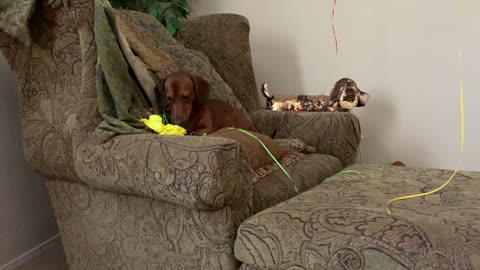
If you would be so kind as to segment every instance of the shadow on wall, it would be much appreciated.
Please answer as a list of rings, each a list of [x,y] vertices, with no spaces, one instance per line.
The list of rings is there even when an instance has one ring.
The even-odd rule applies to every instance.
[[[407,158],[406,153],[413,151],[421,153],[423,152],[421,145],[412,140],[401,146],[391,147],[391,145],[398,144],[398,141],[391,141],[387,138],[395,138],[402,137],[402,134],[393,134],[398,120],[398,113],[395,109],[396,107],[391,102],[391,98],[382,95],[378,92],[374,94],[373,91],[369,91],[371,96],[366,107],[356,108],[352,112],[358,116],[361,122],[362,134],[364,137],[361,143],[361,149],[364,163],[386,163]],[[397,149],[400,147],[404,150],[398,153],[389,151],[389,149]]]
[[[385,140],[390,134],[394,124],[395,116],[394,107],[390,104],[389,99],[383,96],[374,94],[370,91],[366,90],[370,93],[370,98],[366,107],[359,108],[355,108],[352,112],[356,114],[360,120],[361,124],[362,134],[363,137],[360,145],[364,164],[365,163],[372,163],[385,162],[386,160],[390,160],[391,153],[388,152],[388,144],[392,143]]]
[[[31,249],[49,239],[58,233],[54,216],[47,191],[44,178],[37,174],[26,164],[23,152],[19,103],[15,78],[2,54],[0,52],[0,127],[0,178],[0,268]]]
[[[272,41],[283,40],[279,37],[270,37],[272,38],[262,39],[256,42],[252,49],[252,50],[256,50],[251,54],[256,56],[252,59],[255,67],[257,86],[259,90],[262,83],[268,82],[270,88],[271,94],[275,95],[284,94],[284,95],[289,94],[296,95],[300,93],[304,90],[304,86],[302,72],[301,68],[298,62],[299,57],[296,52],[295,43],[285,41],[280,44]],[[262,106],[265,106],[265,99],[259,91]]]

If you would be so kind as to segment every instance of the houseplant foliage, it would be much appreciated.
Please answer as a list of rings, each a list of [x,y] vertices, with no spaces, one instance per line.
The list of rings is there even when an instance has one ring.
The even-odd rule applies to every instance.
[[[153,16],[165,26],[169,32],[173,35],[177,32],[180,27],[180,20],[186,18],[190,15],[191,11],[190,7],[187,0],[109,0],[113,7],[117,8],[121,8],[135,10],[147,13]]]

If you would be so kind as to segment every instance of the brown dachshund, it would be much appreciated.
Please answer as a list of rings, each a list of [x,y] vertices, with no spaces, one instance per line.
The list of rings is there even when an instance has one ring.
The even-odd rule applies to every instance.
[[[336,83],[330,94],[329,106],[325,107],[325,111],[331,108],[337,111],[344,112],[348,112],[354,107],[361,107],[366,106],[369,98],[369,94],[360,90],[357,86],[356,82],[349,78],[343,78],[336,82]]]
[[[169,75],[166,79],[160,80],[155,89],[158,99],[165,105],[170,107],[171,117],[173,124],[179,125],[185,128],[188,134],[200,136],[205,133],[210,133],[225,127],[233,127],[251,131],[257,132],[251,121],[247,118],[243,112],[217,99],[209,99],[209,85],[207,81],[202,78],[190,74],[185,72],[178,72]]]

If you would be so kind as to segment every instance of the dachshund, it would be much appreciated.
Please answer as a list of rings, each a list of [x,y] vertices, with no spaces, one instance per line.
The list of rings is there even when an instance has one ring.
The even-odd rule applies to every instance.
[[[354,107],[362,107],[366,105],[369,98],[369,94],[360,90],[357,85],[355,81],[349,78],[343,78],[336,82],[336,83],[330,94],[330,99],[327,108],[334,107],[338,111],[348,112]]]
[[[329,96],[323,95],[310,96],[304,95],[298,95],[296,101],[293,96],[277,96],[278,101],[274,101],[275,96],[271,95],[266,83],[262,85],[261,92],[267,100],[267,109],[278,111],[325,111],[332,112],[336,111],[343,112],[349,112],[354,107],[365,107],[369,99],[369,94],[359,89],[355,81],[349,78],[343,78],[337,81]]]
[[[269,84],[266,83],[262,84],[261,91],[262,95],[266,98],[266,109],[271,110],[272,110],[273,106],[273,100],[275,97],[269,93],[268,85]]]
[[[242,111],[231,106],[224,102],[217,99],[209,99],[209,83],[204,79],[198,76],[192,75],[186,72],[177,72],[171,74],[157,83],[155,88],[155,92],[160,106],[169,108],[173,124],[181,126],[186,129],[188,134],[200,136],[206,133],[211,133],[222,128],[231,127],[239,128],[250,131],[258,132],[251,122]]]

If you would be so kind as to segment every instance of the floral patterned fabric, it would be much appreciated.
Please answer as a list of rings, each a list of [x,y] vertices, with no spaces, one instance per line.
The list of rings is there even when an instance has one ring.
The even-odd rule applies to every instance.
[[[256,84],[252,61],[249,39],[250,26],[248,21],[244,16],[233,14],[219,14],[213,16],[212,15],[193,18],[185,21],[176,36],[176,39],[183,43],[188,48],[193,49],[203,53],[207,56],[217,71],[233,90],[233,92],[246,110],[251,113],[260,109],[260,100],[258,94],[259,87]]]
[[[282,170],[277,170],[270,174],[260,179],[254,184],[253,191],[253,213],[256,213],[284,201],[297,195],[294,188],[296,185],[300,193],[308,190],[323,182],[326,178],[338,172],[343,168],[340,160],[330,155],[311,154],[301,156],[295,164],[285,167],[287,171],[293,179],[293,183]]]
[[[26,45],[30,45],[31,43],[30,31],[28,26],[29,20],[33,12],[35,5],[36,0],[2,0],[0,3],[0,29],[4,31],[14,37],[19,39]]]
[[[96,188],[147,197],[201,210],[211,210],[225,207],[229,201],[238,199],[237,189],[243,185],[252,185],[254,181],[248,160],[238,144],[231,140],[210,137],[178,136],[161,136],[153,134],[147,135],[135,135],[117,136],[101,146],[87,137],[77,146],[74,159],[77,174],[84,183]]]
[[[21,103],[21,109],[25,159],[31,165],[44,176],[79,181],[73,165],[73,149],[72,140],[75,128],[82,130],[93,130],[88,128],[89,123],[97,124],[100,120],[96,105],[95,90],[95,71],[96,55],[95,46],[91,32],[92,28],[88,23],[93,15],[93,3],[80,0],[71,2],[72,8],[63,7],[56,10],[46,1],[37,1],[37,6],[31,19],[33,44],[29,47],[0,30],[0,48],[16,75]],[[81,114],[76,113],[80,108],[85,108]],[[94,91],[87,93],[81,89],[88,89]],[[85,45],[81,51],[81,43]]]
[[[0,31],[0,49],[17,75],[21,107],[25,154],[27,162],[48,179],[48,186],[56,213],[70,269],[236,269],[240,266],[233,254],[233,244],[239,224],[254,213],[296,195],[289,180],[278,170],[260,179],[255,179],[244,152],[231,140],[212,138],[184,138],[161,136],[150,134],[117,136],[107,143],[98,145],[94,131],[102,119],[98,109],[96,81],[97,48],[93,31],[94,0],[68,0],[68,6],[52,5],[50,0],[38,0],[31,22],[32,46],[28,47],[4,31]],[[304,155],[287,167],[300,191],[306,191],[343,167],[339,159],[328,155]],[[217,15],[202,18],[206,23]],[[218,31],[227,31],[219,24]],[[223,68],[231,65],[219,63]],[[224,69],[226,78],[231,78]]]
[[[265,110],[259,110],[252,114],[251,118],[254,124],[259,131],[264,134],[276,134],[274,138],[285,139],[299,139],[307,145],[316,147],[317,153],[331,155],[338,158],[344,166],[352,165],[355,161],[357,151],[361,138],[361,132],[359,120],[351,113],[327,112],[285,112]]]
[[[25,46],[30,46],[32,42],[31,30],[29,26],[31,17],[34,12],[36,7],[36,3],[41,1],[31,0],[2,0],[0,3],[0,30],[21,41]],[[47,5],[52,8],[58,8],[62,6],[68,6],[70,0],[42,0],[43,2],[39,5]]]
[[[160,201],[132,195],[104,191],[78,183],[72,183],[57,179],[48,181],[48,188],[55,211],[66,255],[70,270],[98,270],[103,269],[155,270],[204,269],[210,270],[225,269],[238,269],[239,265],[233,254],[233,244],[238,226],[248,215],[251,201],[251,191],[248,184],[238,191],[243,197],[230,206],[214,211],[200,211]]]
[[[480,172],[460,172],[448,186],[439,192],[429,196],[396,202],[391,206],[392,216],[385,213],[385,204],[388,200],[398,196],[428,191],[439,186],[451,176],[451,171],[371,165],[356,165],[349,168],[361,172],[333,176],[311,190],[257,214],[243,223],[240,227],[235,244],[235,257],[245,263],[241,269],[472,269],[480,269]]]

